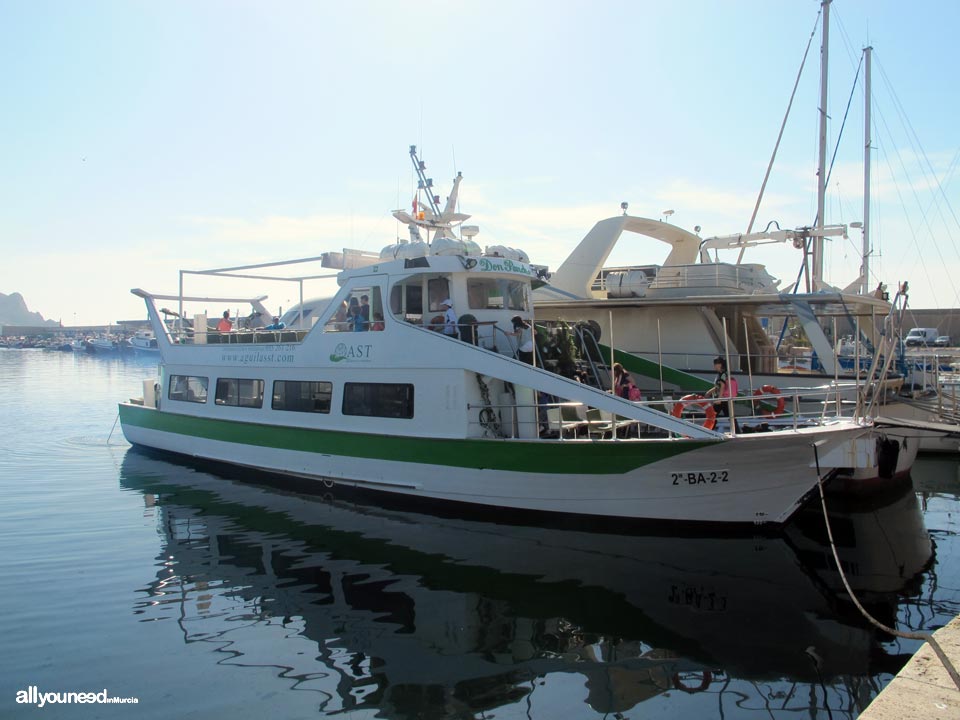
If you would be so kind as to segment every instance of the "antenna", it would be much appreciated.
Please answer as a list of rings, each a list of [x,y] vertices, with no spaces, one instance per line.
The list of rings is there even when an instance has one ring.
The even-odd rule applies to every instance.
[[[440,216],[440,211],[438,205],[439,198],[432,193],[433,183],[433,179],[426,177],[426,166],[424,161],[417,159],[416,149],[416,145],[410,145],[410,154],[413,165],[418,177],[418,189],[427,190],[426,195],[429,204],[434,216]]]

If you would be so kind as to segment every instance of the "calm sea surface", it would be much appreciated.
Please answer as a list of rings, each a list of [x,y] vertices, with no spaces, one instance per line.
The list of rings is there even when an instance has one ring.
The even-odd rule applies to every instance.
[[[117,401],[140,393],[140,380],[156,374],[151,363],[27,350],[0,350],[0,421],[4,440],[0,464],[0,717],[88,718],[313,718],[336,715],[354,718],[855,718],[919,646],[873,630],[845,596],[827,548],[819,504],[802,513],[781,537],[698,538],[586,533],[420,515],[264,487],[132,451],[115,425]],[[940,457],[919,460],[911,489],[856,503],[829,502],[844,568],[862,601],[879,620],[903,629],[936,629],[960,612],[959,461]],[[92,692],[139,701],[122,706],[16,703],[18,693],[34,686],[42,693]]]

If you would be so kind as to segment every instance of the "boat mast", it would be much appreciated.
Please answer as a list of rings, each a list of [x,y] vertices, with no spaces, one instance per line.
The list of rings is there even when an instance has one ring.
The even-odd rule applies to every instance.
[[[871,251],[869,231],[870,227],[870,155],[872,138],[871,133],[871,107],[872,103],[871,88],[871,68],[872,46],[864,47],[865,65],[865,132],[864,167],[864,198],[862,240],[862,276],[861,293],[865,295],[870,292],[869,261]]]
[[[825,209],[825,188],[826,173],[825,168],[827,132],[827,92],[828,70],[829,22],[829,8],[832,0],[822,0],[821,4],[823,15],[821,54],[821,84],[819,129],[818,190],[817,201],[818,201],[816,233],[813,239],[812,291],[816,292],[821,288],[823,280],[823,251],[824,247],[823,232]]]

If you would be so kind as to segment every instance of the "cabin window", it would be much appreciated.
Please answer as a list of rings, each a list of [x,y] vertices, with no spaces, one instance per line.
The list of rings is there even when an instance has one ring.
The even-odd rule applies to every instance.
[[[423,315],[423,292],[418,278],[417,282],[412,281],[400,284],[394,285],[391,290],[390,304],[392,313],[397,316]]]
[[[522,311],[528,311],[525,291],[526,283],[519,281],[503,279],[483,278],[468,279],[467,285],[468,301],[470,309],[506,309]]]
[[[380,288],[376,286],[371,288],[358,287],[353,289],[340,303],[326,322],[324,328],[325,332],[348,332],[378,330],[384,330],[383,317],[383,305]]]
[[[343,415],[408,419],[414,418],[414,390],[411,384],[369,383],[345,383],[342,410]]]
[[[317,308],[307,307],[302,310],[298,306],[296,309],[288,311],[281,319],[286,327],[295,326],[309,329],[312,325],[312,315]]]
[[[262,408],[263,394],[264,384],[263,380],[218,378],[216,387],[215,402],[218,405],[253,408]]]
[[[320,413],[326,414],[330,412],[332,389],[332,383],[320,381],[279,380],[274,382],[272,406],[273,410]]]
[[[207,397],[208,377],[176,375],[171,375],[170,378],[168,392],[168,399],[173,400],[201,403],[206,403]]]
[[[444,300],[449,299],[451,295],[448,278],[442,277],[428,280],[428,296],[429,300],[428,307],[428,312],[443,312],[443,308],[442,304]]]

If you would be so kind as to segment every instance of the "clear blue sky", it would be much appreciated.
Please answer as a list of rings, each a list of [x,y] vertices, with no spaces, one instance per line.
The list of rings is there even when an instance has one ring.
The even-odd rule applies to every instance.
[[[524,247],[535,261],[556,267],[596,221],[618,213],[620,201],[629,201],[631,214],[654,217],[671,208],[675,224],[710,235],[745,231],[819,5],[815,0],[693,0],[658,2],[484,0],[480,2],[185,2],[0,0],[0,235],[3,252],[0,292],[23,294],[31,310],[72,325],[144,317],[143,306],[128,289],[175,292],[178,270],[309,256],[346,246],[378,251],[401,233],[389,211],[410,203],[412,176],[407,147],[417,143],[443,194],[457,169],[465,174],[460,206],[482,230],[478,242]],[[875,47],[874,274],[891,285],[909,279],[913,307],[960,307],[960,211],[956,31],[960,24],[960,3],[836,0],[831,7],[830,145],[836,140],[862,46]],[[815,41],[758,222],[793,227],[814,222],[819,34]],[[862,94],[857,92],[831,184],[827,222],[862,220]],[[859,232],[827,249],[826,279],[843,286],[856,276]],[[789,283],[800,265],[797,252],[781,246],[752,257]],[[664,259],[665,247],[635,244],[618,250],[613,261],[647,263]],[[271,292],[270,304],[287,306],[290,292]]]

